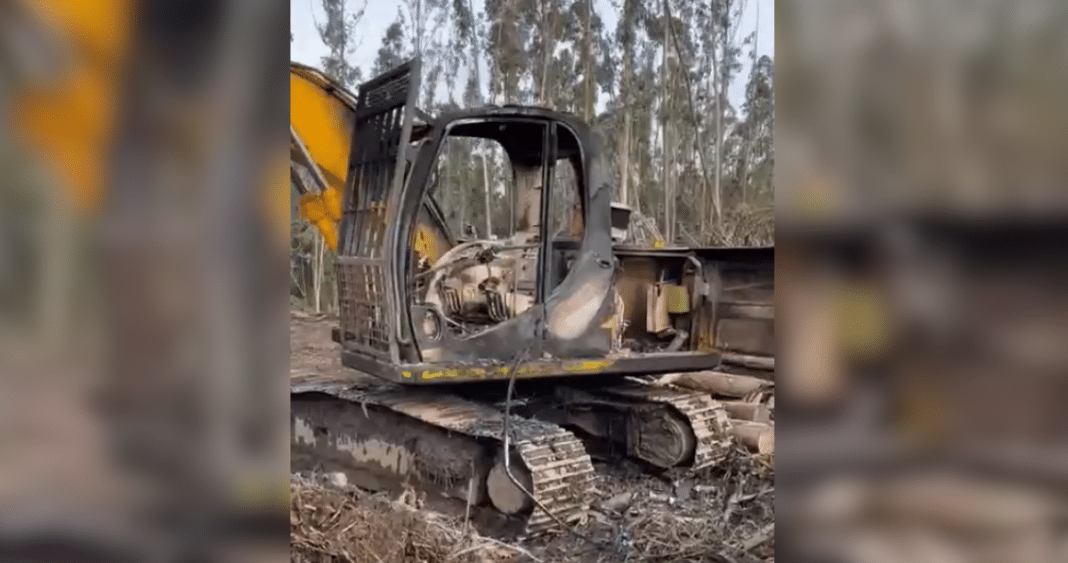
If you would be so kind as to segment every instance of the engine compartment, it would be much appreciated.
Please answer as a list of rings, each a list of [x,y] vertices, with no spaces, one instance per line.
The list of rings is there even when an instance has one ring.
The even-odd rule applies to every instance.
[[[441,311],[450,327],[464,335],[503,322],[528,310],[535,303],[537,251],[537,243],[523,243],[527,238],[518,236],[509,241],[477,240],[463,243],[451,249],[435,264],[419,275],[428,280],[423,288],[422,302]]]

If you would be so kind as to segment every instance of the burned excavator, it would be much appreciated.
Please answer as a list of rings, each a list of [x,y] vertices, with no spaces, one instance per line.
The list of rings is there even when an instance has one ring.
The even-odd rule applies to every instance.
[[[724,350],[772,350],[773,248],[642,248],[626,243],[628,208],[614,204],[598,133],[574,115],[537,107],[495,106],[429,115],[414,106],[421,76],[415,59],[348,92],[318,71],[291,64],[292,180],[301,196],[300,210],[316,224],[337,254],[339,322],[333,337],[341,346],[343,373],[295,375],[291,383],[292,469],[341,476],[347,482],[375,488],[402,484],[463,502],[533,535],[577,518],[588,501],[594,470],[591,459],[628,457],[654,469],[711,467],[724,459],[730,445],[729,420],[721,405],[706,394],[650,384],[646,376],[719,367]],[[463,154],[511,171],[495,186],[486,178],[475,191],[448,168],[457,145],[476,147]],[[465,212],[485,206],[484,229],[464,221]],[[491,209],[491,201],[509,206],[509,211]]]

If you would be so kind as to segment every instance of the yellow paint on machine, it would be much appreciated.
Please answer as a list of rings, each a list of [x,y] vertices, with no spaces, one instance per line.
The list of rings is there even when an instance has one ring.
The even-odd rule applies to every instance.
[[[300,202],[300,215],[318,229],[331,250],[337,251],[338,233],[351,139],[355,116],[355,109],[348,99],[339,94],[340,86],[324,75],[313,69],[291,64],[290,74],[291,124],[300,136],[313,160],[322,173],[328,185],[322,193],[310,192],[302,196]]]
[[[340,194],[344,191],[351,137],[355,119],[355,108],[339,96],[330,94],[341,86],[332,82],[329,78],[315,70],[291,64],[290,77],[290,122],[303,141],[314,161],[320,168],[330,187]]]
[[[413,236],[413,249],[418,257],[426,260],[427,264],[432,266],[450,247],[443,234],[433,226],[433,222],[429,218],[424,210],[419,216]]]
[[[576,373],[593,373],[603,371],[612,366],[615,362],[608,360],[586,360],[573,364],[565,364],[564,369],[569,372]]]
[[[333,186],[329,186],[326,190],[320,193],[309,192],[303,195],[300,200],[300,214],[319,230],[330,249],[336,251],[338,238],[337,227],[341,217],[341,192]]]
[[[574,374],[589,373],[598,373],[604,371],[613,365],[615,361],[607,360],[582,360],[578,361],[563,362],[556,364],[539,364],[520,366],[517,370],[515,377],[532,377],[556,373],[561,371]],[[430,381],[441,379],[472,379],[505,378],[510,376],[511,368],[507,366],[501,366],[490,371],[486,369],[473,367],[457,368],[451,368],[440,370],[425,370],[419,373],[419,380]],[[403,371],[402,377],[411,378],[413,372]]]

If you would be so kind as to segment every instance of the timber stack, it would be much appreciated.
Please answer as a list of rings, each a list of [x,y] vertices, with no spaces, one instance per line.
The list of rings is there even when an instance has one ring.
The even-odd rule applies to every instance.
[[[658,379],[659,383],[708,393],[722,404],[730,419],[734,438],[754,453],[774,455],[774,344],[773,333],[774,313],[773,296],[755,291],[754,287],[736,283],[721,290],[717,326],[723,357],[722,365],[717,370],[667,374]]]

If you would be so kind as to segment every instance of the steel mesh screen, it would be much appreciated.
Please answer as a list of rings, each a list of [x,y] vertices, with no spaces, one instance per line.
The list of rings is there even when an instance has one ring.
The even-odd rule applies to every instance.
[[[349,165],[347,190],[342,220],[342,235],[337,270],[343,344],[349,349],[384,358],[390,358],[394,320],[390,309],[388,242],[388,228],[392,216],[390,198],[399,155],[406,140],[406,131],[410,131],[411,110],[408,99],[415,88],[417,66],[409,63],[362,86],[359,92],[352,148]]]

